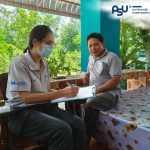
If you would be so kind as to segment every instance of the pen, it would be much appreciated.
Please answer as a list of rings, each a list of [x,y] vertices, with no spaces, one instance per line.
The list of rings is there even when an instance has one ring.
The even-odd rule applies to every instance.
[[[73,87],[73,84],[71,84],[68,82],[67,81],[67,85],[71,87]]]

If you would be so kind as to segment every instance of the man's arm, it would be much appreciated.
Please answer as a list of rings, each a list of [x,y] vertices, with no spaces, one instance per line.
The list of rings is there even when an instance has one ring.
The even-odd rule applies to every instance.
[[[90,73],[87,72],[82,79],[83,85],[89,85],[89,79]]]
[[[104,84],[100,86],[96,89],[96,93],[100,93],[106,91],[111,90],[115,88],[116,88],[120,81],[121,77],[122,76],[113,76],[115,77],[111,77],[113,78],[111,79]]]

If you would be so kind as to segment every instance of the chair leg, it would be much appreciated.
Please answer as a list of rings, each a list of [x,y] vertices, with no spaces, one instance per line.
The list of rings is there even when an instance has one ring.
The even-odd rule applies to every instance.
[[[9,132],[9,142],[11,149],[12,150],[47,150],[47,143],[35,142],[20,136],[14,135],[13,133]]]
[[[5,118],[0,118],[0,150],[7,150],[8,148],[8,130],[6,120]]]

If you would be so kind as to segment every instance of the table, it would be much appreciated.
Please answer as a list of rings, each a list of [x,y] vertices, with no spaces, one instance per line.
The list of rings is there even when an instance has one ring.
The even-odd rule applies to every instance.
[[[112,149],[115,150],[150,150],[150,87],[145,87],[130,91],[128,91],[122,92],[119,102],[116,107],[110,110],[105,112],[103,111],[99,112],[99,124],[97,129],[96,130],[95,135],[97,139],[103,142]]]

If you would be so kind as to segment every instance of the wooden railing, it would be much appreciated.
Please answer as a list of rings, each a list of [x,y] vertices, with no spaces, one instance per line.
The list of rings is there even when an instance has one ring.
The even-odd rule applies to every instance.
[[[150,85],[150,69],[149,71],[147,70],[122,70],[122,80],[127,80],[127,90],[129,90],[137,88],[141,86],[145,86]],[[66,76],[65,79],[56,79],[51,81],[51,87],[54,89],[60,89],[66,87],[67,83],[68,82],[81,86],[83,85],[81,77],[78,75],[74,76]]]

